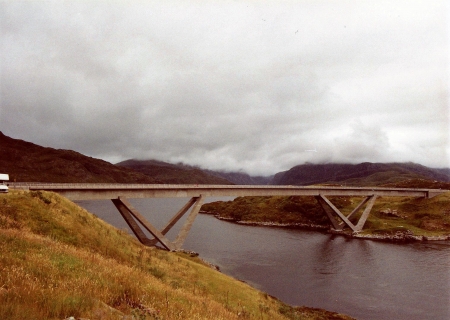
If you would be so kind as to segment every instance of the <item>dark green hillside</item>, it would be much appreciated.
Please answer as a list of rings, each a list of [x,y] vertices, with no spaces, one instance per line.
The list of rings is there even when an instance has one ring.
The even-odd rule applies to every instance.
[[[272,180],[273,180],[273,176],[251,176],[243,172],[216,171],[210,170],[202,170],[211,175],[220,177],[225,179],[237,185],[266,185],[271,184]]]
[[[180,164],[172,164],[160,161],[152,160],[139,160],[131,159],[115,164],[118,166],[131,169],[146,175],[154,180],[158,183],[181,184],[215,184],[228,185],[233,183],[223,178],[205,173],[204,171],[198,168]]]
[[[47,182],[70,183],[143,183],[153,184],[157,183],[178,184],[233,184],[226,179],[210,175],[197,168],[181,165],[174,165],[158,161],[139,161],[131,160],[115,165],[100,159],[92,158],[71,150],[64,150],[44,147],[25,141],[11,138],[0,132],[0,167],[2,173],[8,173],[12,182]]]
[[[412,235],[432,237],[450,236],[450,193],[448,192],[430,199],[399,197],[378,197],[363,230],[362,234],[390,235],[398,231],[405,231]],[[291,196],[289,197],[239,197],[232,201],[208,203],[202,206],[202,212],[212,214],[220,218],[242,223],[250,224],[281,225],[329,229],[330,225],[326,216],[321,207],[313,197],[305,197]],[[389,186],[394,187],[413,187],[450,189],[450,183],[421,180],[410,180]],[[363,198],[357,197],[329,197],[332,203],[344,214],[349,214]]]
[[[397,183],[405,180],[416,179],[436,180],[446,182],[450,182],[450,176],[445,169],[434,169],[413,163],[366,163],[357,164],[313,164],[309,163],[296,166],[287,171],[277,174],[274,179],[274,184],[281,185],[308,185],[324,183],[335,183],[344,185],[365,186],[374,186],[391,183]]]
[[[424,179],[408,179],[410,180],[406,180],[396,183],[391,183],[382,185],[387,187],[408,188],[418,188],[433,189],[437,189],[450,190],[450,182],[444,182],[435,180],[433,181],[428,180]]]
[[[239,197],[231,201],[221,201],[204,204],[202,207],[202,211],[210,214],[214,214],[221,218],[239,222],[275,223],[280,224],[299,224],[321,226],[325,228],[328,227],[328,221],[321,207],[317,202],[314,197],[306,197],[292,196],[288,197],[278,196],[270,197]],[[347,200],[346,198],[330,197],[333,203],[343,206]]]
[[[58,182],[63,183],[77,182],[100,183],[155,183],[155,180],[143,174],[127,168],[119,167],[105,161],[85,156],[75,151],[56,149],[41,146],[21,140],[11,138],[0,132],[0,167],[2,173],[8,173],[11,181],[24,182]]]

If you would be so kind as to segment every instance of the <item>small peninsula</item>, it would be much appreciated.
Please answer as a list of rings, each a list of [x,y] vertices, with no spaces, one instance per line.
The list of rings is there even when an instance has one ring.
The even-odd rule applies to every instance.
[[[349,237],[391,241],[450,240],[450,191],[430,199],[397,197],[378,197],[362,231],[355,233],[348,229],[340,231],[331,231],[329,221],[321,207],[313,197],[290,196],[286,197],[239,197],[231,201],[221,201],[204,204],[201,213],[213,214],[216,218],[242,224],[277,227],[300,228],[341,234]],[[343,214],[349,214],[362,198],[358,197],[336,197],[329,198]],[[446,183],[428,182],[417,180],[412,180],[399,183],[391,187],[425,187],[450,189],[450,185]]]

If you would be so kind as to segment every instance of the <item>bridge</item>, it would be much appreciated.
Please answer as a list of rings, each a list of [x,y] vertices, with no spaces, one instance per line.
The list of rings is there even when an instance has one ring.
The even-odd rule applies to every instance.
[[[153,246],[159,243],[167,250],[174,251],[181,248],[206,197],[231,196],[235,197],[242,196],[314,196],[323,209],[329,220],[332,228],[336,230],[342,230],[347,227],[354,231],[361,231],[377,198],[381,196],[392,197],[420,197],[431,198],[449,190],[432,189],[347,187],[321,186],[295,186],[227,185],[187,185],[147,184],[107,184],[85,183],[10,183],[10,189],[42,190],[55,192],[71,200],[93,200],[110,199],[114,204],[139,241],[148,246]],[[146,220],[143,215],[136,210],[127,199],[134,198],[180,198],[190,198],[188,202],[171,218],[163,229],[159,230]],[[354,196],[365,197],[347,217],[326,198],[330,196]],[[185,222],[174,241],[170,241],[165,235],[187,212],[191,210]],[[350,221],[362,208],[366,205],[356,224]],[[140,226],[145,228],[154,238],[150,240]]]

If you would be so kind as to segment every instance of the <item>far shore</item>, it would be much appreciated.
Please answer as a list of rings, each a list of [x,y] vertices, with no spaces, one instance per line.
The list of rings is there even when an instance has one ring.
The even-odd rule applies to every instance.
[[[216,219],[237,224],[251,226],[297,229],[317,231],[337,235],[344,236],[349,238],[369,240],[391,242],[399,243],[421,241],[446,241],[450,240],[450,234],[434,236],[418,235],[413,234],[413,232],[407,229],[390,233],[369,234],[362,232],[352,232],[349,230],[333,230],[326,226],[314,224],[294,223],[261,222],[255,221],[238,221],[231,218],[221,217],[218,215],[203,211],[201,211],[202,214],[212,214]]]

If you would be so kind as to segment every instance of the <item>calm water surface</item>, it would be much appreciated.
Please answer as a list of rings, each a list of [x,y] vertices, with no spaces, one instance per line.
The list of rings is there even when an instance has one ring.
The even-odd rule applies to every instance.
[[[309,231],[261,227],[243,226],[218,220],[208,215],[199,215],[196,220],[184,245],[184,249],[199,252],[201,257],[219,266],[222,272],[242,280],[292,305],[302,305],[321,308],[347,314],[359,319],[450,319],[450,242],[444,242],[397,244],[352,239]],[[132,204],[151,222],[158,228],[162,228],[168,220],[189,199],[131,199]],[[121,229],[129,229],[111,201],[78,201],[77,203],[106,221]],[[179,221],[176,229],[168,233],[169,239],[174,239],[183,221]],[[208,198],[208,202],[218,199]]]

